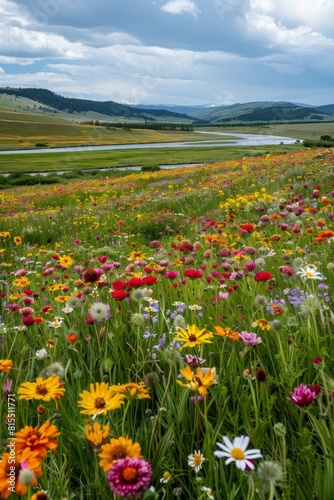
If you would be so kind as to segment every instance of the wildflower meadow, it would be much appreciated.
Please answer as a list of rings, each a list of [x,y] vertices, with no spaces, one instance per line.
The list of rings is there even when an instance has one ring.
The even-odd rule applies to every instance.
[[[334,486],[334,155],[330,149],[302,150],[297,152],[262,156],[197,167],[136,173],[119,177],[7,190],[0,192],[0,499],[56,500],[153,499],[221,500],[244,499],[333,499]]]

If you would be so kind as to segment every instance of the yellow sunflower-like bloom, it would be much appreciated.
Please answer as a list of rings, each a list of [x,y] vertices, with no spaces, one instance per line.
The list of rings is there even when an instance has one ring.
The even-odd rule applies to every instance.
[[[238,332],[233,331],[230,327],[226,327],[224,328],[220,326],[215,326],[215,330],[216,330],[215,334],[219,336],[227,336],[230,340],[234,341],[238,341],[240,339],[239,334]]]
[[[261,330],[265,330],[269,331],[271,327],[269,322],[264,318],[260,318],[252,323],[253,328],[254,327],[258,327],[257,326],[261,328]]]
[[[99,464],[103,469],[106,472],[115,464],[118,459],[125,458],[138,458],[142,459],[143,457],[141,454],[141,446],[138,442],[133,443],[131,439],[122,437],[117,438],[119,439],[110,438],[110,443],[105,444],[102,446],[102,450],[99,456],[101,459]]]
[[[59,262],[62,266],[67,268],[71,266],[74,262],[73,259],[69,256],[64,255],[59,257]]]
[[[19,479],[19,473],[22,468],[26,467],[33,471],[35,476],[29,486],[36,486],[38,483],[37,478],[43,476],[42,463],[38,451],[32,452],[26,448],[19,458],[16,455],[13,459],[12,453],[6,453],[1,457],[0,464],[0,499],[7,499],[13,491],[17,496],[21,497],[27,494],[28,490],[28,485],[22,484]],[[23,462],[25,462],[23,467]]]
[[[122,394],[125,398],[129,400],[138,399],[150,399],[149,392],[148,394],[149,389],[145,387],[145,382],[140,382],[139,384],[130,382],[126,384],[120,385],[113,385],[111,388],[117,393]]]
[[[211,343],[211,338],[213,338],[213,333],[209,332],[205,328],[200,330],[196,325],[187,325],[187,329],[180,328],[179,326],[177,334],[179,336],[172,339],[177,342],[182,342],[184,343],[180,349],[181,350],[186,347],[193,347],[201,345],[203,343]]]
[[[39,376],[36,380],[36,382],[26,382],[22,384],[18,390],[19,399],[23,399],[28,400],[33,399],[42,400],[47,402],[58,399],[64,394],[66,388],[63,388],[64,382],[59,382],[60,378],[58,375],[53,375],[45,380]]]
[[[95,416],[100,415],[106,415],[109,410],[120,408],[123,403],[124,395],[115,392],[113,388],[108,386],[109,385],[103,382],[101,383],[90,384],[90,392],[85,390],[78,395],[83,399],[77,404],[85,409],[79,413]]]
[[[146,258],[142,251],[134,251],[132,252],[131,252],[128,258],[128,260],[144,260]]]
[[[12,284],[17,287],[19,288],[23,288],[29,285],[30,283],[29,279],[25,277],[20,277],[22,278],[17,278],[13,280]]]
[[[5,359],[7,360],[0,360],[0,372],[4,372],[9,373],[9,372],[13,367],[13,361],[11,360]]]
[[[107,440],[109,436],[110,429],[110,425],[101,425],[97,422],[94,422],[92,425],[88,424],[85,427],[85,437],[87,441],[90,445],[95,453],[99,453],[101,451],[101,447]]]
[[[207,388],[217,383],[216,370],[211,368],[205,369],[200,368],[202,367],[197,368],[197,372],[193,373],[190,367],[188,366],[184,369],[179,371],[188,381],[188,383],[184,383],[178,380],[177,379],[177,383],[183,387],[187,388],[192,391],[197,392],[202,396],[209,394]]]
[[[27,449],[31,452],[38,452],[40,459],[45,458],[49,450],[56,452],[58,446],[58,442],[54,438],[60,435],[56,426],[52,424],[47,420],[41,427],[35,426],[37,427],[26,426],[15,434],[16,438],[16,454],[18,459],[22,455],[25,449]]]

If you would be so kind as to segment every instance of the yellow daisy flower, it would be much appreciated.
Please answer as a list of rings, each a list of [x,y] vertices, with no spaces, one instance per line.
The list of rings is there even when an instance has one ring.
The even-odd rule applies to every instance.
[[[85,409],[79,413],[95,416],[93,418],[98,415],[106,415],[108,411],[113,409],[120,408],[123,403],[124,396],[123,394],[115,393],[115,390],[103,382],[101,383],[90,384],[90,392],[85,390],[78,395],[83,399],[77,404]]]
[[[109,436],[110,429],[110,425],[102,425],[95,421],[92,425],[88,424],[85,427],[85,437],[87,441],[90,445],[95,453],[99,453],[101,450],[101,446],[105,443]]]
[[[140,382],[139,384],[130,382],[126,384],[120,385],[113,385],[111,388],[114,392],[122,394],[125,398],[129,400],[136,399],[150,399],[150,396],[144,382]]]
[[[184,343],[180,349],[181,350],[186,347],[194,347],[203,343],[211,343],[211,338],[213,338],[213,334],[205,329],[200,330],[196,325],[187,325],[187,329],[182,329],[184,328],[179,327],[177,332],[178,336],[172,339],[177,342],[182,342]]]
[[[178,380],[177,379],[177,383],[183,387],[187,388],[192,391],[197,392],[202,396],[209,394],[207,388],[217,383],[216,377],[216,373],[215,369],[208,368],[208,369],[197,368],[197,372],[193,373],[190,367],[188,366],[184,369],[179,371],[186,379],[190,383],[184,383]]]
[[[22,384],[18,390],[19,399],[31,400],[29,399],[40,399],[44,401],[48,402],[52,399],[55,400],[60,398],[65,392],[65,388],[63,388],[64,382],[59,382],[60,378],[58,375],[53,375],[46,379],[39,377],[36,380],[36,382],[26,382]]]

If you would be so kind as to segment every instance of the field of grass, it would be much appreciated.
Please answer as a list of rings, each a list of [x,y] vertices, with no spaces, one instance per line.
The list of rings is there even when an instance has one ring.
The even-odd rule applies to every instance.
[[[260,156],[266,153],[288,152],[300,149],[300,144],[292,145],[262,146],[247,147],[195,148],[182,148],[142,149],[102,151],[92,151],[61,153],[16,154],[0,155],[0,172],[54,172],[67,170],[113,168],[127,166],[149,166],[169,164],[194,163],[205,163],[214,162],[245,157]]]
[[[160,142],[194,141],[203,139],[202,135],[191,132],[135,129],[121,128],[111,128],[87,125],[83,125],[60,118],[30,113],[0,110],[0,147],[2,150],[17,149],[34,149],[38,145],[44,145],[44,147],[55,147],[89,145],[124,144]]]
[[[197,167],[133,174],[124,177],[76,181],[64,185],[30,186],[0,192],[0,499],[47,500],[172,500],[176,498],[188,500],[332,500],[334,488],[334,227],[334,157],[331,149],[305,150],[243,158]]]

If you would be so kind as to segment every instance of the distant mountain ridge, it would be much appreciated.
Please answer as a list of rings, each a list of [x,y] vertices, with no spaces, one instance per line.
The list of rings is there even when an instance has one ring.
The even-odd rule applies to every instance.
[[[120,104],[113,101],[97,101],[82,99],[63,97],[49,90],[37,88],[21,88],[1,87],[0,93],[25,97],[52,108],[56,110],[72,113],[82,113],[92,111],[108,116],[114,116],[132,119],[138,118],[138,119],[155,121],[157,117],[165,117],[167,121],[173,118],[188,120],[193,120],[188,116],[181,113],[174,113],[168,110],[156,109],[151,109],[146,112],[143,110],[138,110],[126,105]]]
[[[0,94],[7,94],[30,99],[39,104],[55,110],[84,115],[88,112],[96,112],[106,117],[106,121],[109,116],[131,122],[138,121],[178,123],[182,122],[194,124],[228,124],[232,125],[245,123],[252,124],[268,122],[273,123],[297,121],[299,122],[334,121],[334,104],[319,106],[313,106],[282,101],[259,101],[244,103],[237,103],[230,105],[215,106],[210,104],[189,106],[175,105],[126,105],[117,103],[113,101],[97,101],[65,97],[59,95],[47,89],[33,88],[23,88],[1,87]]]

